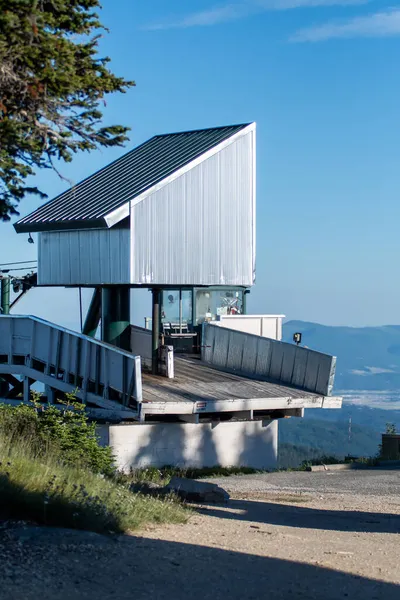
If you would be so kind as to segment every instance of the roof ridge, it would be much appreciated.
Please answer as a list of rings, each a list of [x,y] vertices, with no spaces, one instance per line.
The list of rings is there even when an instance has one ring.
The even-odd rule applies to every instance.
[[[244,128],[250,126],[254,122],[248,122],[246,123],[241,123],[222,126],[211,127],[196,129],[180,131],[160,134],[157,134],[149,139],[159,138],[177,135],[196,133],[211,131],[217,131],[227,129],[240,128]]]

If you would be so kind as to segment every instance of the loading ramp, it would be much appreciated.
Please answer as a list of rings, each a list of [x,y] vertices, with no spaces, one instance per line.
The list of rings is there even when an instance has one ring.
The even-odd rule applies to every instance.
[[[180,420],[198,422],[205,419],[242,420],[252,420],[260,418],[273,418],[287,416],[302,416],[305,408],[341,408],[342,399],[299,389],[270,380],[260,378],[252,378],[214,368],[195,355],[186,356],[175,356],[174,363],[175,377],[171,379],[143,372],[143,397],[141,415],[142,420],[164,420],[173,415],[179,416]]]
[[[48,402],[56,401],[57,397],[66,393],[73,393],[96,416],[106,418],[139,419],[142,399],[142,386],[140,358],[110,345],[32,316],[9,315],[0,317],[0,377],[3,381],[1,397],[7,402],[20,401],[29,402],[31,386],[38,381],[45,386]]]

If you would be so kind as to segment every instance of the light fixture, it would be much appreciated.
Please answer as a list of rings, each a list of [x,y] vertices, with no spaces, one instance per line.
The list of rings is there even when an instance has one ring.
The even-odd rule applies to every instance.
[[[29,233],[28,242],[28,243],[33,244],[34,242],[34,240],[31,234],[32,233]]]
[[[302,338],[302,334],[298,332],[293,334],[293,340],[297,345],[301,344]]]
[[[13,282],[13,289],[14,293],[17,293],[21,291],[22,289],[22,281],[20,280],[14,279]]]

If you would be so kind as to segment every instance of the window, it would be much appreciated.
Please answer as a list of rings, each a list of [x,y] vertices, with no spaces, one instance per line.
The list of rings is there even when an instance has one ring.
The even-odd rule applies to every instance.
[[[179,322],[179,290],[164,290],[162,293],[162,297],[161,318],[162,322],[171,323]]]
[[[205,321],[216,320],[219,315],[227,315],[242,314],[243,310],[243,292],[241,291],[224,289],[218,290],[202,289],[196,291],[196,324],[199,324]]]
[[[163,290],[162,295],[161,318],[162,323],[183,326],[188,325],[192,323],[192,290]]]

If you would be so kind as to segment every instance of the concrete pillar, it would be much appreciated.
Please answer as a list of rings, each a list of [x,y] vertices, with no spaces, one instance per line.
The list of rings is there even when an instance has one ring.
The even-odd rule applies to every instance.
[[[165,345],[159,347],[159,370],[160,374],[168,378],[173,379],[174,377],[174,355],[173,346]]]

